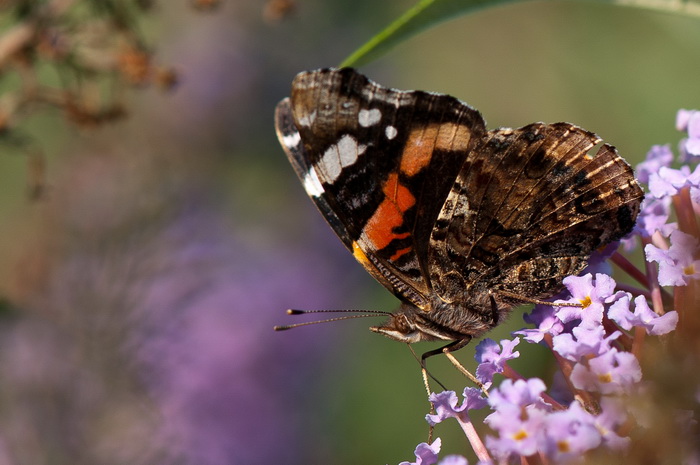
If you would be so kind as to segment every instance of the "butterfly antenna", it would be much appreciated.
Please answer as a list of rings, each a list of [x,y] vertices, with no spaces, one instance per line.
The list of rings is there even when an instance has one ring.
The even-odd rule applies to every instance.
[[[363,310],[309,310],[287,309],[287,315],[297,315],[319,313],[357,313],[355,314],[321,320],[318,320],[287,325],[279,325],[272,327],[276,331],[282,331],[303,326],[353,319],[380,316],[388,316],[392,313],[383,311]]]

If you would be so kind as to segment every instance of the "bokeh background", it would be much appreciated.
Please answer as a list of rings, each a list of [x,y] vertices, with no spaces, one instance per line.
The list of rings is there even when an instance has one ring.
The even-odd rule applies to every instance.
[[[308,200],[275,138],[272,116],[276,102],[288,94],[293,75],[302,70],[335,65],[414,3],[406,0],[297,0],[288,16],[270,19],[265,1],[230,0],[205,13],[184,1],[157,3],[143,26],[158,59],[175,66],[180,84],[169,94],[151,88],[128,91],[128,119],[92,128],[71,124],[60,111],[38,108],[17,128],[46,154],[45,193],[38,200],[27,197],[27,185],[32,173],[25,151],[4,139],[0,161],[0,465],[31,464],[223,464],[392,463],[412,459],[414,446],[427,439],[426,403],[418,365],[406,347],[368,332],[369,320],[312,326],[275,334],[271,326],[293,322],[285,308],[393,310],[399,303],[356,264]],[[479,108],[491,126],[519,126],[535,121],[570,121],[598,133],[633,164],[641,161],[651,144],[678,143],[674,122],[677,108],[700,108],[700,24],[697,19],[593,3],[525,2],[482,11],[444,24],[407,41],[361,71],[386,86],[448,92]],[[457,425],[448,422],[437,427],[446,453],[469,453]],[[528,354],[512,365],[529,375],[551,376],[536,347],[519,348]],[[466,382],[443,360],[434,359],[430,368],[448,388],[461,391]],[[508,324],[489,335],[498,340],[523,323],[518,310]],[[473,346],[458,353],[465,366],[473,367]],[[18,83],[12,78],[1,83],[3,95],[13,92]]]

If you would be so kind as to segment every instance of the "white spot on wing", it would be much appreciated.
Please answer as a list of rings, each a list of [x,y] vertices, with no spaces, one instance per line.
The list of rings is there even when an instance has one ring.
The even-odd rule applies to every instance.
[[[375,109],[367,110],[364,109],[359,111],[358,116],[358,121],[360,125],[364,127],[368,127],[377,124],[381,119],[381,112],[379,109]]]
[[[286,147],[293,148],[300,144],[300,140],[301,142],[300,134],[297,130],[295,132],[283,135],[283,142]]]
[[[346,134],[335,144],[329,147],[315,166],[323,173],[325,182],[331,183],[335,182],[341,173],[343,168],[352,165],[357,161],[359,156],[365,152],[367,147],[358,143],[352,136]]]
[[[303,181],[303,185],[308,195],[314,197],[319,197],[324,193],[324,189],[317,175],[316,170],[311,166],[309,170],[305,175]]]
[[[308,114],[304,115],[299,118],[299,125],[306,127],[310,127],[313,123],[315,120],[317,113],[316,109],[314,111]]]
[[[397,134],[397,130],[394,126],[390,125],[385,128],[385,134],[387,138],[387,139],[391,140],[395,138]]]

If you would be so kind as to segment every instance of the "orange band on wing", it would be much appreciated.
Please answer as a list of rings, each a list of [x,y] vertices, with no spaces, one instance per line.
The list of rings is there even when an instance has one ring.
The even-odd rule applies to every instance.
[[[429,164],[434,150],[459,151],[468,149],[472,131],[467,126],[453,123],[442,123],[418,127],[411,132],[407,140],[401,159],[400,170],[409,177],[414,176]]]
[[[435,148],[435,142],[439,129],[437,125],[431,125],[426,127],[424,126],[411,132],[406,143],[401,157],[400,170],[410,177],[414,176],[422,169],[428,165],[432,157],[432,154]]]
[[[391,261],[395,261],[397,260],[404,255],[412,251],[414,247],[410,246],[396,251],[390,258]]]
[[[472,134],[471,129],[467,126],[464,125],[451,123],[452,124],[441,124],[439,133],[435,145],[435,149],[450,151],[462,151],[468,149]]]
[[[417,127],[410,133],[400,160],[400,173],[410,178],[414,176],[429,165],[435,150],[457,151],[467,149],[471,138],[471,131],[467,126],[451,123],[443,123]],[[394,240],[404,239],[410,237],[410,232],[394,233],[395,229],[404,225],[404,213],[416,204],[416,200],[408,188],[399,181],[399,172],[390,173],[382,188],[385,198],[365,226],[362,235],[368,246],[375,250],[383,250]],[[389,259],[394,261],[411,252],[413,248],[408,247],[397,250]],[[360,258],[356,253],[356,258],[362,262]]]
[[[399,181],[397,173],[391,173],[383,186],[384,199],[366,225],[363,234],[367,240],[371,243],[375,250],[380,250],[386,247],[395,239],[403,239],[411,234],[407,232],[398,234],[394,232],[395,228],[400,227],[403,223],[403,214],[415,204],[415,198],[406,186],[402,185]]]

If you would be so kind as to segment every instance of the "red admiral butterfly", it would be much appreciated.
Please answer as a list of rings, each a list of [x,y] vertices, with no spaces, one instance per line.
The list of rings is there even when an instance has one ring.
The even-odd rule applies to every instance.
[[[337,235],[369,273],[401,300],[401,307],[383,324],[370,329],[406,344],[426,340],[453,341],[444,348],[454,352],[504,320],[515,305],[551,297],[561,290],[563,277],[582,272],[592,251],[626,235],[634,226],[643,195],[630,167],[610,145],[604,143],[593,156],[589,151],[602,141],[597,135],[568,123],[533,123],[518,129],[502,128],[488,131],[478,110],[450,96],[419,91],[401,91],[382,87],[352,69],[326,69],[299,73],[293,81],[291,97],[281,101],[276,108],[276,129],[280,142],[306,190]]]

